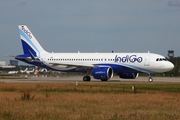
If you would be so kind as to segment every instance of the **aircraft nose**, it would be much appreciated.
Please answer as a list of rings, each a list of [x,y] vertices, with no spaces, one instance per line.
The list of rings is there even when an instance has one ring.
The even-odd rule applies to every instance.
[[[174,68],[174,64],[170,62],[169,62],[167,66],[167,68],[169,71],[173,69]]]

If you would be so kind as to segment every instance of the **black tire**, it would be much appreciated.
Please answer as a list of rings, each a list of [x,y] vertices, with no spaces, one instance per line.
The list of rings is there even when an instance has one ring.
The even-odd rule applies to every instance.
[[[89,76],[84,76],[83,79],[83,81],[90,81],[91,79],[91,77]]]
[[[149,82],[153,82],[153,78],[150,77],[148,80]]]

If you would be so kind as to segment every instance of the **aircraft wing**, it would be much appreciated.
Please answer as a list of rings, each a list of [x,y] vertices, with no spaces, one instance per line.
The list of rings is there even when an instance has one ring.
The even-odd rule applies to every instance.
[[[67,67],[65,68],[72,67],[85,68],[92,68],[96,67],[96,66],[92,64],[89,64],[85,63],[87,64],[78,63],[74,64],[76,63],[48,63],[51,65],[55,67],[60,65],[65,66]]]

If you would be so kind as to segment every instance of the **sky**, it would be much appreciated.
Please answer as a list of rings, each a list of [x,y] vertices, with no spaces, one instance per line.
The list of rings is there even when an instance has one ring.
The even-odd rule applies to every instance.
[[[112,50],[116,52],[148,52],[157,53],[167,57],[168,50],[174,50],[175,56],[180,56],[180,0],[50,0],[30,0],[0,0],[0,61],[5,61],[9,64],[10,57],[6,57],[6,55],[15,55],[22,54],[23,52],[19,35],[18,25],[27,25],[33,34],[45,50],[49,52],[78,52],[76,51],[85,52],[111,52]]]

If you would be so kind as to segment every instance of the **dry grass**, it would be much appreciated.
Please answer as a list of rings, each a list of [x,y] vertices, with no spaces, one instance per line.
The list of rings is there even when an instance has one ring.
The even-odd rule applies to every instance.
[[[125,84],[127,83],[96,83],[88,82],[86,83],[82,82],[77,86],[73,83],[0,83],[0,120],[13,120],[15,119],[22,120],[26,119],[27,120],[41,119],[46,120],[53,119],[66,120],[64,119],[79,120],[93,120],[102,119],[106,120],[137,119],[155,120],[159,119],[168,120],[175,120],[180,119],[180,92],[171,92],[151,90],[140,89],[140,87],[137,88],[137,92],[135,94],[131,89],[131,83]],[[145,86],[151,85],[147,83],[140,83],[140,85]],[[22,99],[22,97],[26,97],[29,96],[29,99]],[[160,86],[165,84],[158,83]],[[135,86],[139,86],[137,84],[133,84]],[[173,86],[174,84],[170,85]]]

